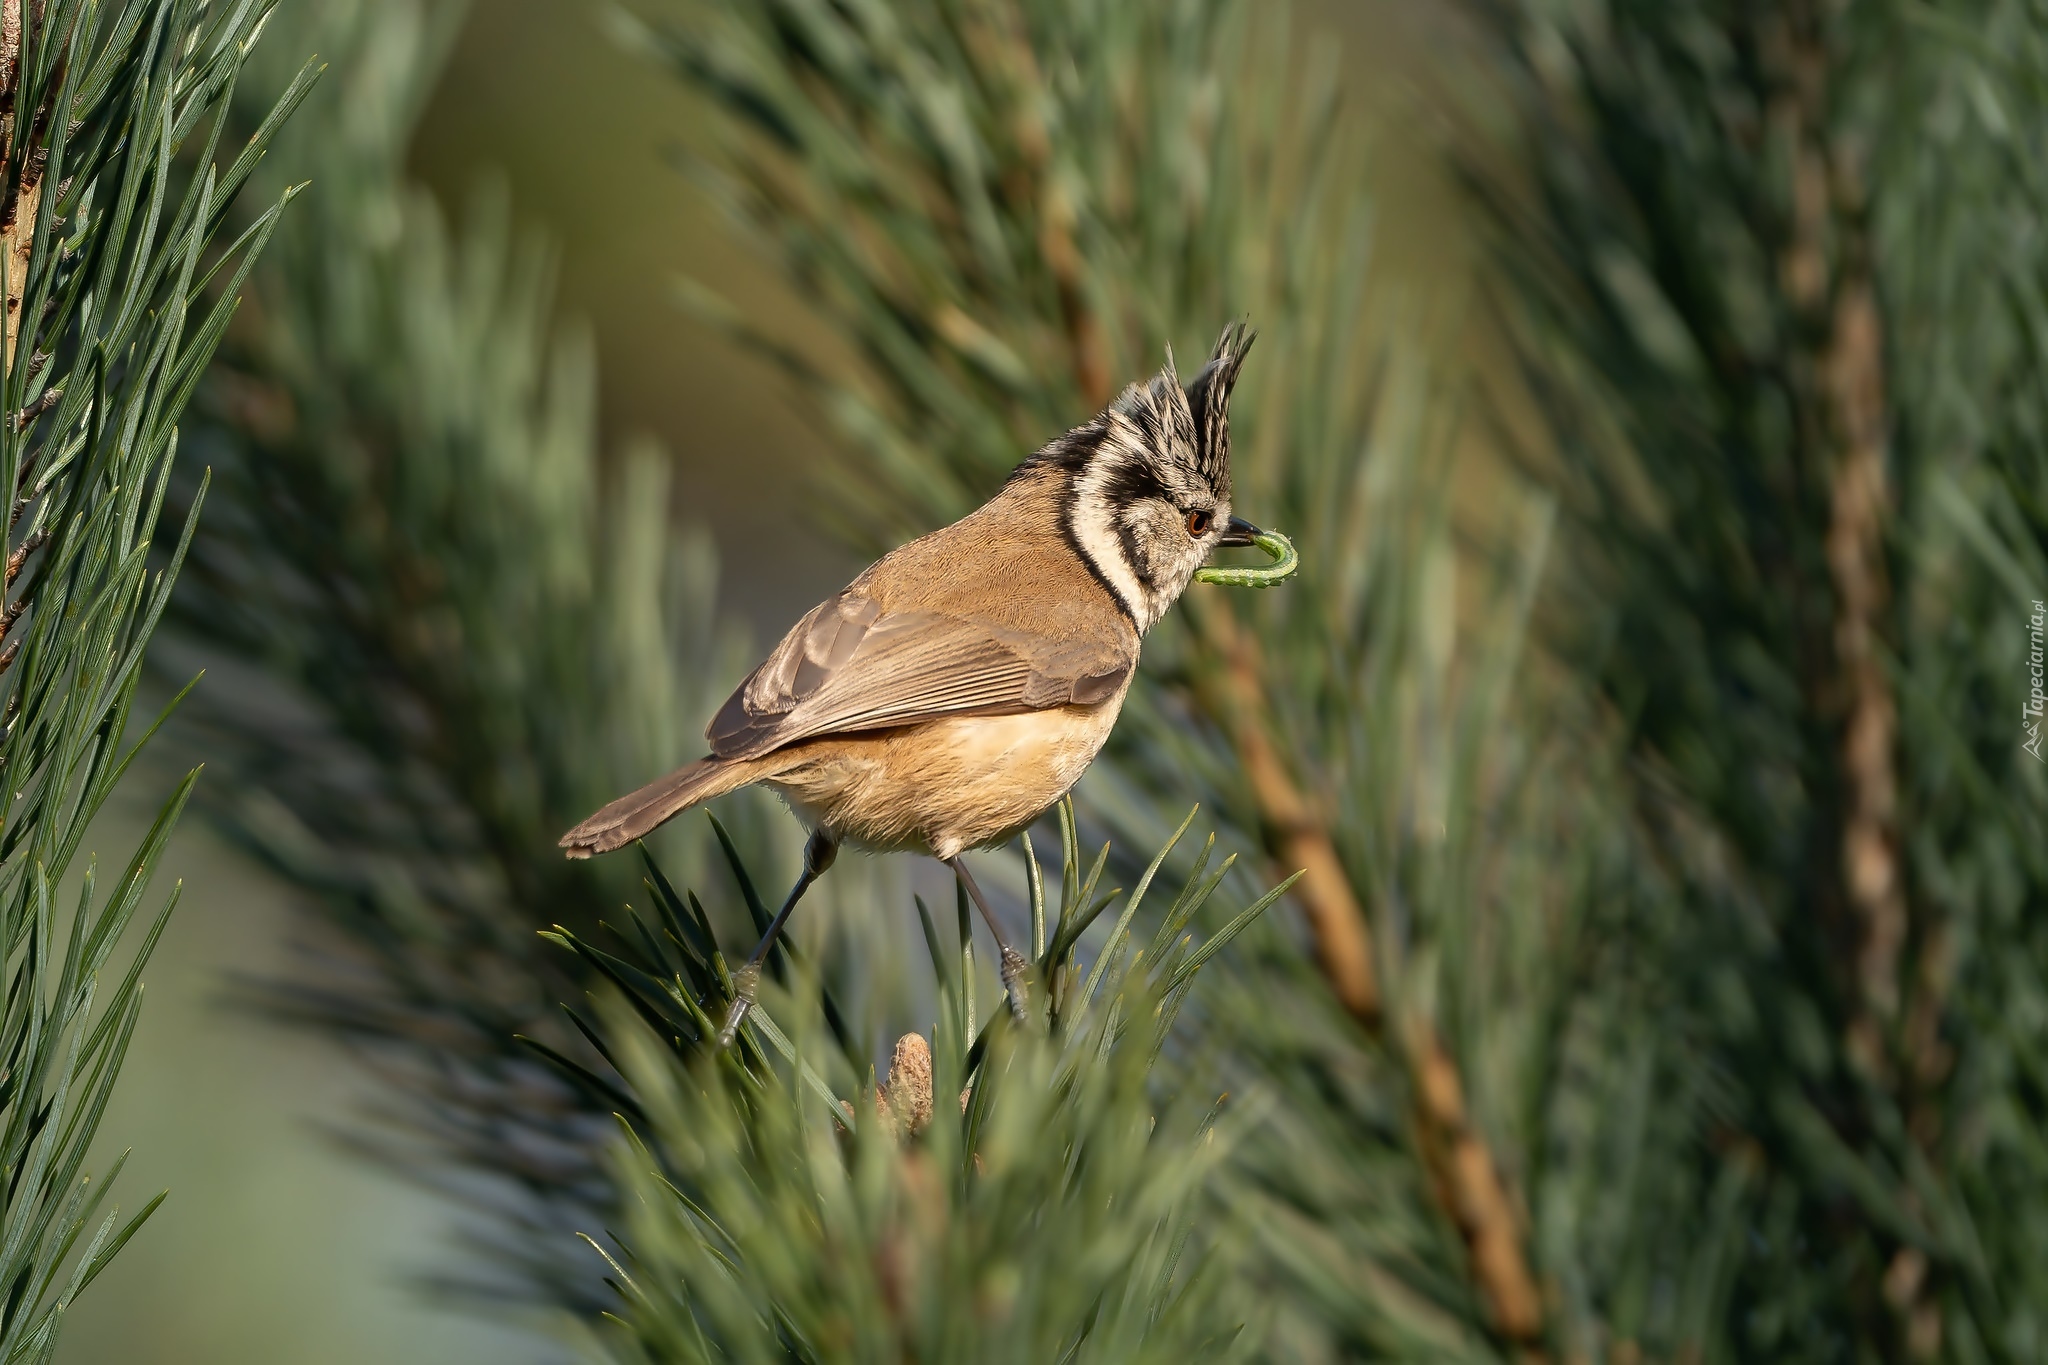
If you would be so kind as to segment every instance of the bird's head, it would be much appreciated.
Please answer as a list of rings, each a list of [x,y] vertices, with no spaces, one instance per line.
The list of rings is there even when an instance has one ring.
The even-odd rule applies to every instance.
[[[1077,551],[1121,602],[1141,632],[1151,628],[1179,596],[1210,554],[1221,546],[1250,545],[1257,528],[1232,515],[1228,402],[1254,333],[1235,322],[1225,329],[1204,366],[1183,388],[1169,352],[1165,367],[1147,383],[1131,385],[1095,420],[1059,438],[1022,468],[1057,466],[1068,471],[1065,529]]]

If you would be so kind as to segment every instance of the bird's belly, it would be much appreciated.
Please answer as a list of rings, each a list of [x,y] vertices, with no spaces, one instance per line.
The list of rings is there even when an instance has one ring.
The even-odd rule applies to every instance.
[[[1101,749],[1120,709],[1122,694],[1094,707],[1070,707],[1013,715],[951,718],[868,736],[838,737],[795,747],[801,761],[767,779],[807,820],[856,845],[880,851],[911,849],[949,858],[964,849],[998,842],[1035,820],[1073,786]]]

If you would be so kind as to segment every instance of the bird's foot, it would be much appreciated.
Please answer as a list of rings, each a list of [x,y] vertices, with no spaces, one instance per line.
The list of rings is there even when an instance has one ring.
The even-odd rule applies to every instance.
[[[1014,948],[1004,943],[1001,950],[1001,976],[1013,1016],[1020,1023],[1028,1020],[1028,997],[1027,960]]]
[[[730,1005],[718,1037],[718,1044],[721,1049],[730,1047],[747,1015],[756,1002],[760,980],[760,970],[757,964],[747,964],[734,976],[735,996]]]

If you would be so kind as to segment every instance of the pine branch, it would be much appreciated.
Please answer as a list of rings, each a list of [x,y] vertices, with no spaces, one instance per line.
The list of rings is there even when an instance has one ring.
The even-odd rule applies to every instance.
[[[1302,869],[1303,877],[1296,894],[1309,921],[1321,970],[1340,1004],[1363,1025],[1376,1029],[1381,1021],[1380,992],[1365,918],[1322,819],[1299,789],[1280,756],[1263,713],[1267,694],[1259,646],[1238,626],[1227,600],[1211,599],[1200,602],[1197,629],[1204,651],[1197,668],[1216,683],[1198,692],[1208,717],[1228,734],[1257,807],[1268,850],[1276,865]]]
[[[1233,1284],[1213,1193],[1217,1169],[1258,1118],[1257,1108],[1203,1091],[1163,1092],[1146,1080],[1201,969],[1273,904],[1277,890],[1228,918],[1199,947],[1181,928],[1201,915],[1217,884],[1191,874],[1168,923],[1138,952],[1123,914],[1089,974],[1096,993],[1017,1025],[999,998],[973,1005],[973,955],[963,897],[952,937],[926,925],[938,996],[933,1036],[903,1035],[885,1085],[860,1077],[837,1047],[818,1047],[830,1006],[805,968],[756,1010],[733,1049],[712,1042],[733,992],[711,933],[649,860],[651,906],[620,927],[611,951],[562,929],[549,936],[603,970],[617,991],[595,1034],[618,1079],[566,1065],[565,1072],[609,1101],[630,1088],[615,1169],[630,1195],[619,1253],[606,1255],[619,1290],[622,1358],[714,1362],[802,1354],[821,1359],[1168,1361],[1248,1359],[1259,1341],[1251,1303]],[[1079,941],[1069,938],[1040,964],[1049,982],[1080,980]],[[1079,903],[1080,848],[1068,845],[1063,912]],[[1048,922],[1043,880],[1030,892],[1033,923]]]
[[[1773,111],[1793,152],[1791,225],[1779,265],[1789,303],[1819,340],[1817,353],[1799,360],[1799,371],[1812,376],[1816,443],[1827,451],[1829,500],[1825,547],[1835,597],[1832,678],[1814,682],[1814,690],[1841,708],[1843,811],[1840,854],[1843,897],[1857,926],[1857,977],[1866,1015],[1850,1021],[1848,1047],[1876,1077],[1890,1071],[1882,1037],[1897,1019],[1899,958],[1907,937],[1909,914],[1897,849],[1896,707],[1881,660],[1890,605],[1884,549],[1893,518],[1886,466],[1890,419],[1885,399],[1884,324],[1875,296],[1866,207],[1854,151],[1828,123],[1830,56],[1819,15],[1793,10],[1765,38],[1783,72],[1776,78],[1785,92]]]
[[[520,1037],[581,1065],[601,1064],[559,1002],[580,998],[593,978],[532,933],[554,921],[589,932],[633,885],[623,861],[569,864],[554,843],[563,827],[681,757],[742,662],[713,609],[718,571],[705,535],[672,529],[665,456],[641,444],[607,460],[599,449],[595,366],[587,340],[554,321],[548,248],[515,228],[503,193],[479,192],[457,229],[406,175],[407,148],[462,10],[426,0],[376,0],[278,15],[293,39],[334,54],[338,80],[282,149],[322,189],[252,280],[262,308],[233,339],[197,405],[217,490],[173,619],[181,645],[225,683],[184,721],[181,736],[224,774],[202,808],[221,830],[309,896],[320,913],[302,961],[280,979],[241,981],[241,1002],[345,1043],[381,1085],[351,1138],[378,1159],[442,1190],[463,1208],[463,1256],[436,1279],[465,1299],[557,1302],[596,1315],[611,1298],[569,1234],[610,1215],[612,1191],[602,1163],[613,1103],[589,1101]],[[698,825],[663,836],[680,866],[697,868],[712,841]],[[741,844],[757,850],[787,832],[741,810]]]
[[[7,1005],[0,1013],[0,1162],[8,1173],[0,1221],[0,1359],[49,1361],[72,1305],[161,1202],[161,1194],[126,1221],[103,1204],[121,1162],[98,1184],[83,1170],[138,1021],[142,971],[179,897],[175,888],[125,953],[123,945],[198,773],[178,783],[124,871],[107,886],[89,858],[69,912],[54,902],[92,823],[162,719],[132,741],[126,730],[147,647],[190,544],[191,518],[153,570],[149,561],[190,378],[208,363],[234,305],[239,273],[211,308],[197,263],[205,253],[241,271],[260,253],[287,193],[258,220],[262,230],[220,250],[213,234],[240,184],[214,164],[224,89],[243,65],[267,10],[255,4],[222,16],[170,0],[134,0],[105,7],[65,0],[27,6],[6,0],[0,14],[0,377],[0,486],[11,490],[0,625],[0,767],[11,795],[0,818],[0,935],[6,945]],[[183,145],[203,120],[208,135],[197,149]],[[244,151],[254,158],[269,144],[267,131]]]

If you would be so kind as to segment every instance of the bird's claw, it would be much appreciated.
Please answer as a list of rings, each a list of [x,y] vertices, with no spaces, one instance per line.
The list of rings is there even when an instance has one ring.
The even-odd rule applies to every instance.
[[[1028,1016],[1028,982],[1026,975],[1028,964],[1026,960],[1016,949],[1006,944],[1002,946],[1001,961],[1001,977],[1006,990],[1012,1014],[1018,1022],[1025,1022]]]
[[[735,994],[719,1033],[718,1044],[721,1049],[728,1048],[733,1044],[739,1029],[755,1003],[760,981],[759,967],[751,964],[742,968],[734,977]]]

